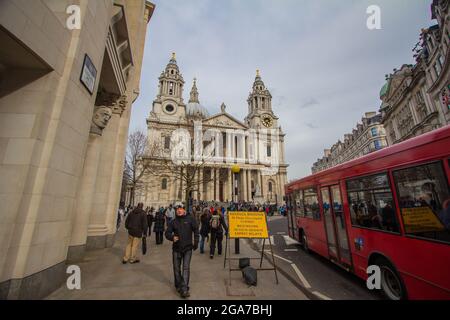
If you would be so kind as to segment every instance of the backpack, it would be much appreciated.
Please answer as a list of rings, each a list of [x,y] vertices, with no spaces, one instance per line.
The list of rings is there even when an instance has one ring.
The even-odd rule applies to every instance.
[[[220,216],[218,215],[212,215],[211,218],[210,225],[212,229],[218,229],[220,226]]]

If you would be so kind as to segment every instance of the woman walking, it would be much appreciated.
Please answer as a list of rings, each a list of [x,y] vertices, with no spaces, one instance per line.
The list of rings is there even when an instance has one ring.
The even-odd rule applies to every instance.
[[[163,243],[163,233],[164,233],[166,217],[164,213],[164,208],[163,210],[162,206],[156,214],[154,220],[154,227],[153,231],[155,232],[156,242],[157,246],[158,245]]]

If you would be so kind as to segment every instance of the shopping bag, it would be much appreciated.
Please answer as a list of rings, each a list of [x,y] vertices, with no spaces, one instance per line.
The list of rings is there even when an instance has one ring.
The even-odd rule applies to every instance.
[[[142,253],[144,256],[147,252],[147,246],[146,237],[143,237],[142,240]]]

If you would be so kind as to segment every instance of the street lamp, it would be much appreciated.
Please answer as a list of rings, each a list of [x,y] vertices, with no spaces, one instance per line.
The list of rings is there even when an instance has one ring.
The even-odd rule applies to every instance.
[[[237,175],[240,171],[240,169],[239,165],[236,164],[231,167],[231,170],[233,174],[233,185],[234,183],[233,192],[233,198],[235,203],[239,202],[238,201],[238,194],[237,179]],[[235,240],[235,254],[239,254],[240,252],[239,244],[239,240],[237,237]]]

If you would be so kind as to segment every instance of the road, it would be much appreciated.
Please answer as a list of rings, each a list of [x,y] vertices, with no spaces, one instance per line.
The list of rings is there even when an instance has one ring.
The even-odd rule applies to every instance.
[[[348,272],[326,259],[312,252],[306,254],[297,242],[292,239],[288,238],[287,225],[286,217],[275,216],[269,218],[269,230],[275,244],[274,247],[275,261],[280,271],[288,274],[290,279],[296,282],[298,287],[304,291],[309,293],[311,298],[339,300],[378,300],[383,299],[380,293],[375,291],[371,291],[366,288],[365,281]]]

